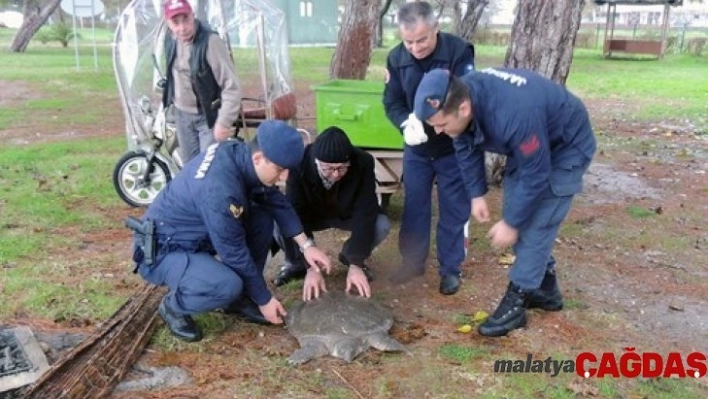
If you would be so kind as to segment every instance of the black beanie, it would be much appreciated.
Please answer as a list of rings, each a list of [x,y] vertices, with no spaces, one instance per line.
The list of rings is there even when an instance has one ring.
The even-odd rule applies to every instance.
[[[326,163],[342,163],[349,162],[353,148],[349,139],[344,131],[337,127],[329,127],[317,136],[312,149],[315,158]]]

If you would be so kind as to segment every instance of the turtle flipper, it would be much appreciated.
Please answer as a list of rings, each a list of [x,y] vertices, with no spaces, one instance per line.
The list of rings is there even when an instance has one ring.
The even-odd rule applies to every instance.
[[[288,363],[292,365],[299,365],[305,363],[310,360],[314,358],[326,355],[329,353],[328,349],[324,343],[313,340],[308,340],[303,344],[301,348],[292,353],[288,359]]]
[[[368,342],[357,337],[353,338],[342,338],[336,342],[332,349],[332,355],[339,358],[343,359],[347,362],[351,362],[358,355],[363,352],[370,347]]]
[[[373,347],[379,350],[384,351],[400,351],[407,352],[407,349],[400,343],[394,339],[384,333],[376,333],[368,336],[368,343]]]

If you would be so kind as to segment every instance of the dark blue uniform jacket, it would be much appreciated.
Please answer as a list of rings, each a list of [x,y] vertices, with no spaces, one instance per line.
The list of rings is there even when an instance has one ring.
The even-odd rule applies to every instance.
[[[441,68],[449,70],[457,76],[461,76],[474,70],[474,47],[469,43],[456,36],[443,32],[439,32],[436,47],[433,53],[424,60],[416,60],[406,49],[402,42],[390,51],[387,61],[387,81],[384,91],[383,102],[387,117],[398,129],[413,111],[415,92],[424,74],[432,69]],[[428,142],[408,148],[421,156],[438,157],[453,153],[454,149],[450,138],[445,135],[436,135],[434,131],[430,126],[423,122],[428,138]]]
[[[251,151],[248,144],[237,141],[228,141],[213,145],[187,164],[181,172],[159,194],[146,213],[145,218],[155,221],[159,244],[158,255],[171,251],[200,252],[204,251],[217,253],[223,263],[240,276],[244,282],[245,293],[259,305],[265,305],[271,298],[261,268],[256,265],[250,255],[246,242],[245,220],[249,218],[249,210],[254,206],[259,206],[272,215],[285,237],[292,237],[302,232],[303,228],[293,208],[284,195],[275,187],[264,186],[257,177],[251,158]]]
[[[562,173],[589,163],[596,149],[596,141],[591,128],[587,111],[582,102],[564,87],[532,71],[515,69],[491,68],[465,75],[462,80],[470,87],[473,106],[473,121],[468,130],[453,141],[468,193],[472,199],[487,193],[484,159],[484,150],[508,156],[504,179],[516,179],[518,188],[513,194],[505,193],[506,205],[502,217],[512,227],[521,228],[533,213],[541,197],[549,187],[557,197],[577,194],[582,188],[582,179],[563,179],[571,174]]]

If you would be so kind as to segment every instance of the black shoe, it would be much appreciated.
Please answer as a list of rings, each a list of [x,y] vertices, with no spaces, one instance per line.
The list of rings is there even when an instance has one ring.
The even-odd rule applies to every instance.
[[[563,299],[557,283],[556,277],[554,271],[550,271],[545,274],[541,287],[530,294],[527,309],[539,308],[548,311],[559,311],[563,309]]]
[[[528,300],[530,294],[522,291],[519,287],[512,283],[509,283],[507,290],[498,307],[492,316],[479,326],[478,331],[480,335],[492,337],[504,336],[514,329],[520,328],[525,326],[527,322],[526,310],[525,306]]]
[[[307,268],[302,266],[288,263],[282,266],[280,270],[276,276],[273,283],[277,286],[281,286],[286,284],[294,280],[303,279],[307,272]]]
[[[417,277],[424,275],[425,271],[424,269],[419,270],[415,270],[402,266],[401,266],[392,273],[389,277],[389,282],[393,284],[399,285],[404,284]]]
[[[190,315],[182,316],[176,315],[169,307],[166,302],[166,296],[161,302],[158,308],[158,311],[171,333],[175,336],[186,341],[195,342],[202,339],[202,333]]]
[[[259,308],[250,298],[244,297],[242,297],[232,302],[226,307],[223,309],[224,313],[234,315],[249,322],[259,324],[269,324],[268,320],[264,317]]]
[[[372,270],[363,262],[359,266],[363,271],[366,277],[369,282],[373,281],[375,278],[375,276]],[[338,258],[339,262],[348,267],[350,266],[350,263],[343,253],[339,252]]]
[[[458,292],[460,285],[460,276],[455,274],[447,274],[441,278],[439,289],[439,292],[444,295],[452,295]]]

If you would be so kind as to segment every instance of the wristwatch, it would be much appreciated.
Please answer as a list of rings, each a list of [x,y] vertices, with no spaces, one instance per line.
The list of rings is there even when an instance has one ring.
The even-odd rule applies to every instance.
[[[300,250],[303,254],[304,253],[306,249],[310,248],[315,246],[315,242],[310,238],[308,238],[305,242],[300,248]]]

